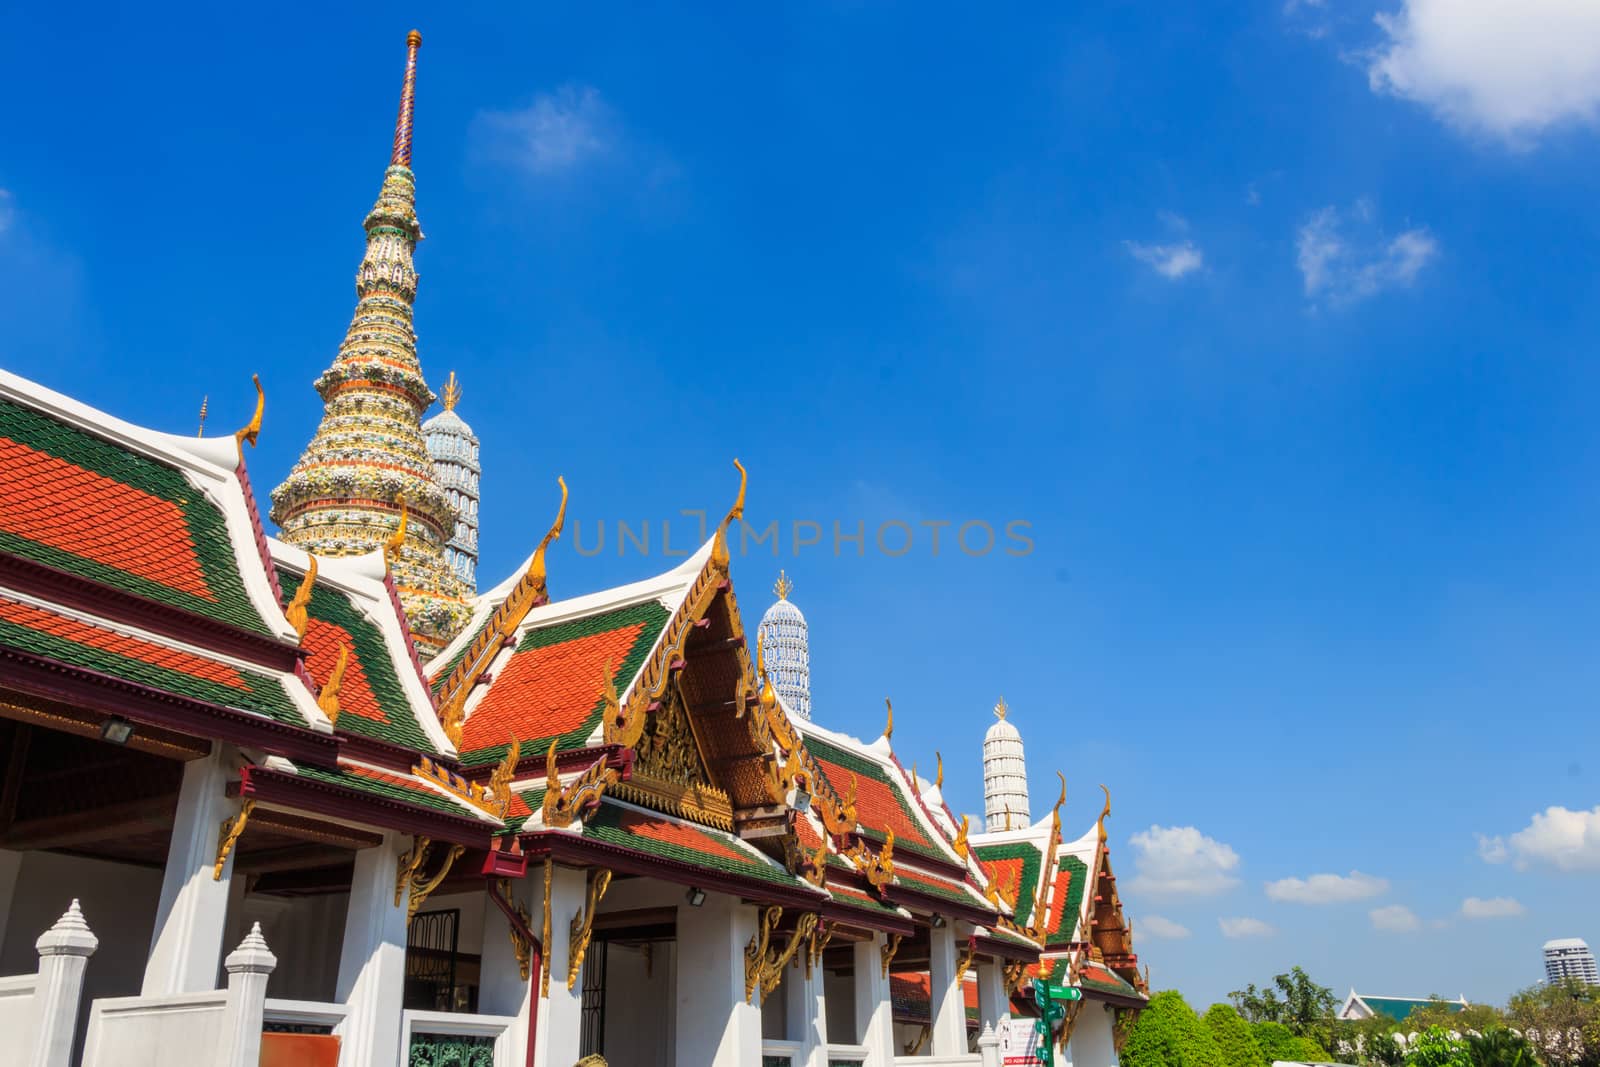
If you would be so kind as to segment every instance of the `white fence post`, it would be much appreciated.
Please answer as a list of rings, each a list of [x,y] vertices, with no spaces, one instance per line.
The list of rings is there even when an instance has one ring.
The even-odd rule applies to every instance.
[[[98,940],[84,921],[77,899],[73,899],[69,908],[57,922],[36,941],[36,948],[40,956],[38,982],[35,992],[36,1027],[30,1067],[68,1067],[71,1057],[87,959],[97,950]]]
[[[238,947],[223,963],[228,975],[227,997],[217,1062],[222,1067],[256,1067],[260,1062],[267,984],[278,961],[263,938],[258,921]]]
[[[1000,1040],[990,1023],[985,1023],[982,1033],[978,1039],[977,1045],[981,1060],[982,1067],[1001,1067],[1001,1060],[999,1048]]]

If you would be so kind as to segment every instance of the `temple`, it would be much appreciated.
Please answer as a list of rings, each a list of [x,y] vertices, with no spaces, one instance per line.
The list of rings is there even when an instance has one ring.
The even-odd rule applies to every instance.
[[[583,574],[552,572],[547,556],[564,525],[569,487],[550,478],[548,528],[519,531],[525,562],[477,594],[479,441],[454,409],[461,393],[452,373],[435,417],[412,326],[418,226],[411,155],[420,35],[411,33],[390,163],[366,225],[355,316],[331,366],[316,382],[324,417],[295,467],[270,495],[271,536],[245,460],[265,426],[263,385],[236,433],[191,437],[155,432],[0,370],[0,976],[0,1027],[20,1064],[143,1067],[177,1063],[327,1067],[568,1067],[591,1053],[628,1067],[805,1067],[1045,1063],[1108,1067],[1147,994],[1110,866],[1105,805],[1085,834],[1063,838],[1064,791],[1046,819],[1029,821],[1021,735],[1004,720],[1001,808],[986,802],[984,834],[945,804],[943,762],[930,782],[897,758],[892,704],[876,737],[856,738],[826,724],[861,720],[860,711],[812,704],[807,628],[783,575],[755,642],[747,640],[729,546],[743,515],[747,474],[735,459],[721,523],[679,566],[623,586],[583,591]],[[1052,1001],[1062,1017],[1054,1026],[1034,1021]],[[988,796],[993,728],[982,755]]]

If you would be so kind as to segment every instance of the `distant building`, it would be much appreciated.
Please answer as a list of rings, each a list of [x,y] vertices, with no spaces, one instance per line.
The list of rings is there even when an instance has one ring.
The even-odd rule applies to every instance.
[[[1552,984],[1569,979],[1578,979],[1592,985],[1600,985],[1600,972],[1597,968],[1596,958],[1585,941],[1575,938],[1564,938],[1547,941],[1543,947],[1543,956],[1546,980]]]
[[[1400,997],[1359,994],[1352,988],[1337,1017],[1342,1020],[1362,1020],[1382,1015],[1401,1023],[1419,1008],[1435,1004],[1441,1005],[1453,1013],[1462,1011],[1469,1005],[1464,996],[1455,1000],[1427,997]]]

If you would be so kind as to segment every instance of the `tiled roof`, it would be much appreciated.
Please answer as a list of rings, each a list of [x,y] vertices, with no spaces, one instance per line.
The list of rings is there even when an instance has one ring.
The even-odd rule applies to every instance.
[[[1458,1012],[1464,1010],[1465,1005],[1459,1001],[1451,1001],[1423,998],[1392,997],[1357,994],[1360,1000],[1374,1011],[1397,1021],[1405,1021],[1413,1011],[1422,1008],[1437,1005],[1449,1012]]]
[[[397,671],[415,671],[410,663],[396,664],[382,632],[347,595],[320,580],[311,590],[308,627],[303,646],[309,653],[305,665],[318,686],[326,685],[342,644],[352,650],[340,688],[340,716],[337,723],[341,730],[436,755],[438,749],[418,725],[415,714],[432,714],[432,708],[413,709]],[[302,584],[303,576],[279,567],[279,581],[287,597]]]
[[[606,799],[595,813],[584,820],[582,836],[630,850],[699,867],[788,886],[803,884],[782,867],[729,834],[657,813],[617,804]]]
[[[853,775],[859,780],[856,807],[859,833],[875,842],[883,843],[890,828],[895,833],[895,852],[905,851],[950,862],[956,862],[934,843],[920,818],[913,811],[904,784],[884,765],[863,755],[848,750],[809,731],[805,734],[805,744],[834,791],[843,797],[848,795]]]
[[[1141,996],[1135,988],[1102,964],[1091,961],[1086,961],[1081,971],[1078,984],[1080,988],[1136,998]]]
[[[630,679],[637,673],[668,621],[669,614],[659,601],[651,600],[529,629],[508,661],[498,666],[487,693],[470,712],[463,727],[461,750],[465,764],[493,763],[502,757],[513,735],[522,743],[524,753],[544,751],[553,737],[561,749],[584,747],[598,725],[605,707],[604,680],[608,668],[618,679]]]
[[[305,765],[296,767],[299,777],[461,817],[483,819],[483,814],[464,802],[444,794],[414,776],[351,762],[341,762],[337,770]]]
[[[886,912],[897,915],[902,914],[898,908],[879,899],[871,894],[852,886],[830,880],[825,887],[836,903],[871,913]]]
[[[211,619],[263,634],[271,633],[246,594],[224,514],[177,467],[117,445],[40,412],[0,398],[0,519],[0,551]]]
[[[1038,892],[1040,868],[1043,864],[1043,857],[1039,849],[1025,840],[1004,844],[979,846],[974,849],[986,878],[1016,895],[1014,919],[1019,926],[1028,927]]]
[[[931,978],[928,972],[891,973],[890,986],[893,1018],[898,1022],[925,1023],[931,1019]],[[969,1028],[976,1028],[979,1024],[980,1012],[976,982],[962,981],[966,1022]]]
[[[969,906],[986,907],[986,903],[980,896],[976,896],[966,884],[945,876],[914,869],[897,862],[894,870],[895,884],[937,897]]]
[[[135,636],[111,625],[41,607],[0,592],[0,644],[80,668],[99,672],[118,679],[216,705],[262,714],[287,723],[304,726],[308,723],[285,689],[285,684],[302,685],[296,679],[240,667],[199,652],[179,648],[151,637]]]
[[[1083,860],[1072,854],[1060,856],[1051,895],[1052,913],[1046,939],[1046,946],[1057,946],[1075,941],[1083,898],[1088,883],[1088,869]]]

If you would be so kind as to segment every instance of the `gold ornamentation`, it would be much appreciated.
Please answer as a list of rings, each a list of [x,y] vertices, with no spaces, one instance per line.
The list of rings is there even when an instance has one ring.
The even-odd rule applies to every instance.
[[[326,682],[317,696],[317,706],[327,717],[331,725],[336,725],[341,711],[340,696],[343,679],[350,659],[350,649],[348,644],[341,642],[338,656]]]
[[[793,590],[793,584],[791,580],[787,579],[785,571],[781,569],[779,578],[775,584],[773,590],[780,600],[786,600],[788,595]]]
[[[881,975],[886,979],[889,975],[890,967],[901,943],[903,935],[897,933],[888,936],[884,944],[880,946]]]
[[[727,575],[730,559],[727,541],[727,530],[732,523],[741,519],[744,511],[747,484],[748,478],[746,470],[736,457],[733,462],[740,474],[740,486],[735,503],[717,530],[711,556],[711,563],[721,574]]]
[[[830,921],[819,921],[813,929],[807,954],[805,958],[805,971],[807,979],[811,978],[814,968],[820,965],[835,930],[835,924]]]
[[[817,849],[811,856],[809,860],[810,869],[806,874],[807,881],[814,885],[821,887],[826,884],[827,872],[827,860],[828,844],[825,837],[819,841]]]
[[[734,826],[733,805],[726,792],[709,785],[687,785],[663,781],[635,771],[630,780],[624,782],[620,777],[606,788],[608,793],[621,799],[705,825],[732,832]]]
[[[395,529],[383,544],[383,554],[386,570],[391,569],[399,558],[404,545],[408,521],[408,507],[404,493],[396,493],[396,500],[400,510],[399,519]]]
[[[697,738],[680,688],[675,685],[670,687],[667,698],[645,724],[644,735],[638,748],[635,770],[649,777],[690,786],[708,786],[711,781],[702,759]]]
[[[958,830],[952,842],[953,849],[964,861],[968,859],[970,850],[968,842],[969,826],[969,817],[963,813]]]
[[[758,1004],[780,986],[784,970],[802,947],[807,944],[816,927],[818,916],[814,913],[805,913],[800,915],[784,946],[781,950],[774,946],[767,950],[759,970],[758,983],[759,995]]]
[[[883,734],[883,739],[887,741],[891,739],[894,725],[894,719],[892,703],[886,696],[885,700],[887,712],[887,719]]]
[[[483,784],[471,781],[454,773],[427,756],[422,756],[412,769],[414,774],[437,784],[464,802],[488,815],[503,819],[496,804],[492,802]]]
[[[999,720],[1005,720],[1008,710],[1008,706],[1002,695],[998,700],[994,708],[994,713]]]
[[[886,831],[885,842],[877,852],[866,872],[866,876],[870,884],[880,889],[890,883],[894,877],[893,855],[895,838],[892,828]]]
[[[1025,961],[1014,961],[1006,963],[1003,967],[1003,982],[1008,993],[1014,993],[1018,991],[1026,979],[1026,970],[1029,964]]]
[[[1096,825],[1098,841],[1103,847],[1108,839],[1104,825],[1105,820],[1111,813],[1111,802],[1108,788],[1103,783],[1101,787],[1105,794],[1105,803]]]
[[[766,958],[771,935],[782,915],[782,910],[780,906],[773,905],[764,910],[758,919],[758,929],[746,947],[745,954],[745,983],[744,994],[745,1002],[749,1003],[754,992],[760,982],[762,968]]]
[[[559,828],[567,827],[599,803],[607,788],[615,784],[620,776],[616,770],[608,767],[605,755],[599,758],[575,780],[563,788],[556,768],[556,741],[552,740],[546,760],[547,786],[543,802],[543,819],[546,827]]]
[[[859,779],[852,771],[851,785],[847,798],[841,799],[830,790],[818,807],[821,818],[828,833],[840,836],[853,832],[857,824],[856,802]]]
[[[299,639],[303,642],[309,626],[308,608],[312,591],[318,572],[318,562],[315,555],[309,555],[309,563],[302,581],[285,609],[285,616],[298,635]]]
[[[1058,770],[1057,774],[1060,781],[1060,791],[1058,799],[1052,809],[1052,831],[1054,835],[1059,836],[1061,827],[1059,813],[1061,808],[1064,804],[1067,796],[1067,786],[1064,774]]]
[[[512,799],[511,785],[520,756],[520,742],[513,736],[505,757],[496,767],[488,782],[490,799],[496,816],[502,820],[506,818]]]
[[[603,685],[602,694],[605,704],[603,719],[605,743],[618,745],[625,748],[636,748],[643,733],[646,717],[642,708],[631,715],[625,715],[621,705],[615,678],[615,666],[607,665],[602,672]]]
[[[407,886],[424,861],[431,840],[424,836],[418,836],[413,839],[412,849],[398,858],[394,900],[395,907],[400,905]]]
[[[597,913],[598,904],[605,894],[612,879],[612,873],[609,869],[601,868],[595,871],[589,883],[586,907],[573,917],[569,929],[569,954],[567,980],[567,987],[570,992],[576,985],[592,935],[592,926]]]
[[[217,850],[213,873],[214,881],[220,881],[225,864],[241,835],[256,805],[255,799],[245,799],[237,814],[221,821]]]
[[[543,947],[541,969],[541,998],[548,998],[549,988],[552,925],[551,914],[551,895],[553,876],[553,859],[547,856],[544,862],[544,887],[541,942]]]
[[[262,424],[264,409],[264,391],[257,375],[252,375],[252,379],[257,395],[255,410],[250,422],[234,434],[239,461],[242,465],[244,458],[243,446],[246,441],[255,449]]]
[[[934,785],[936,789],[942,789],[942,785],[944,778],[944,769],[942,759],[942,754],[936,749],[936,775]]]
[[[517,924],[508,922],[509,937],[518,966],[521,980],[525,982],[529,980],[531,971],[531,956],[532,942],[524,936]],[[521,921],[521,928],[527,928],[531,922],[531,917],[523,904],[515,899],[512,889],[512,884],[510,878],[501,878],[489,882],[489,892],[499,897],[506,908],[514,912]]]
[[[547,599],[544,551],[550,542],[558,537],[563,526],[568,492],[563,478],[558,477],[562,498],[555,523],[536,549],[527,569],[475,638],[439,690],[439,713],[441,722],[453,745],[459,747],[466,700],[473,687],[490,665],[503,644],[514,637],[517,629],[530,609]]]
[[[430,876],[424,875],[419,856],[419,862],[410,875],[407,911],[408,921],[415,916],[428,897],[432,894],[448,875],[454,863],[465,851],[464,846],[452,845],[437,870]]]
[[[452,411],[458,404],[462,391],[455,372],[452,370],[441,392],[440,401],[442,408],[446,411]]]
[[[958,959],[956,968],[955,979],[956,986],[960,988],[965,976],[973,961],[976,951],[976,946],[973,940],[969,938],[964,952]]]

